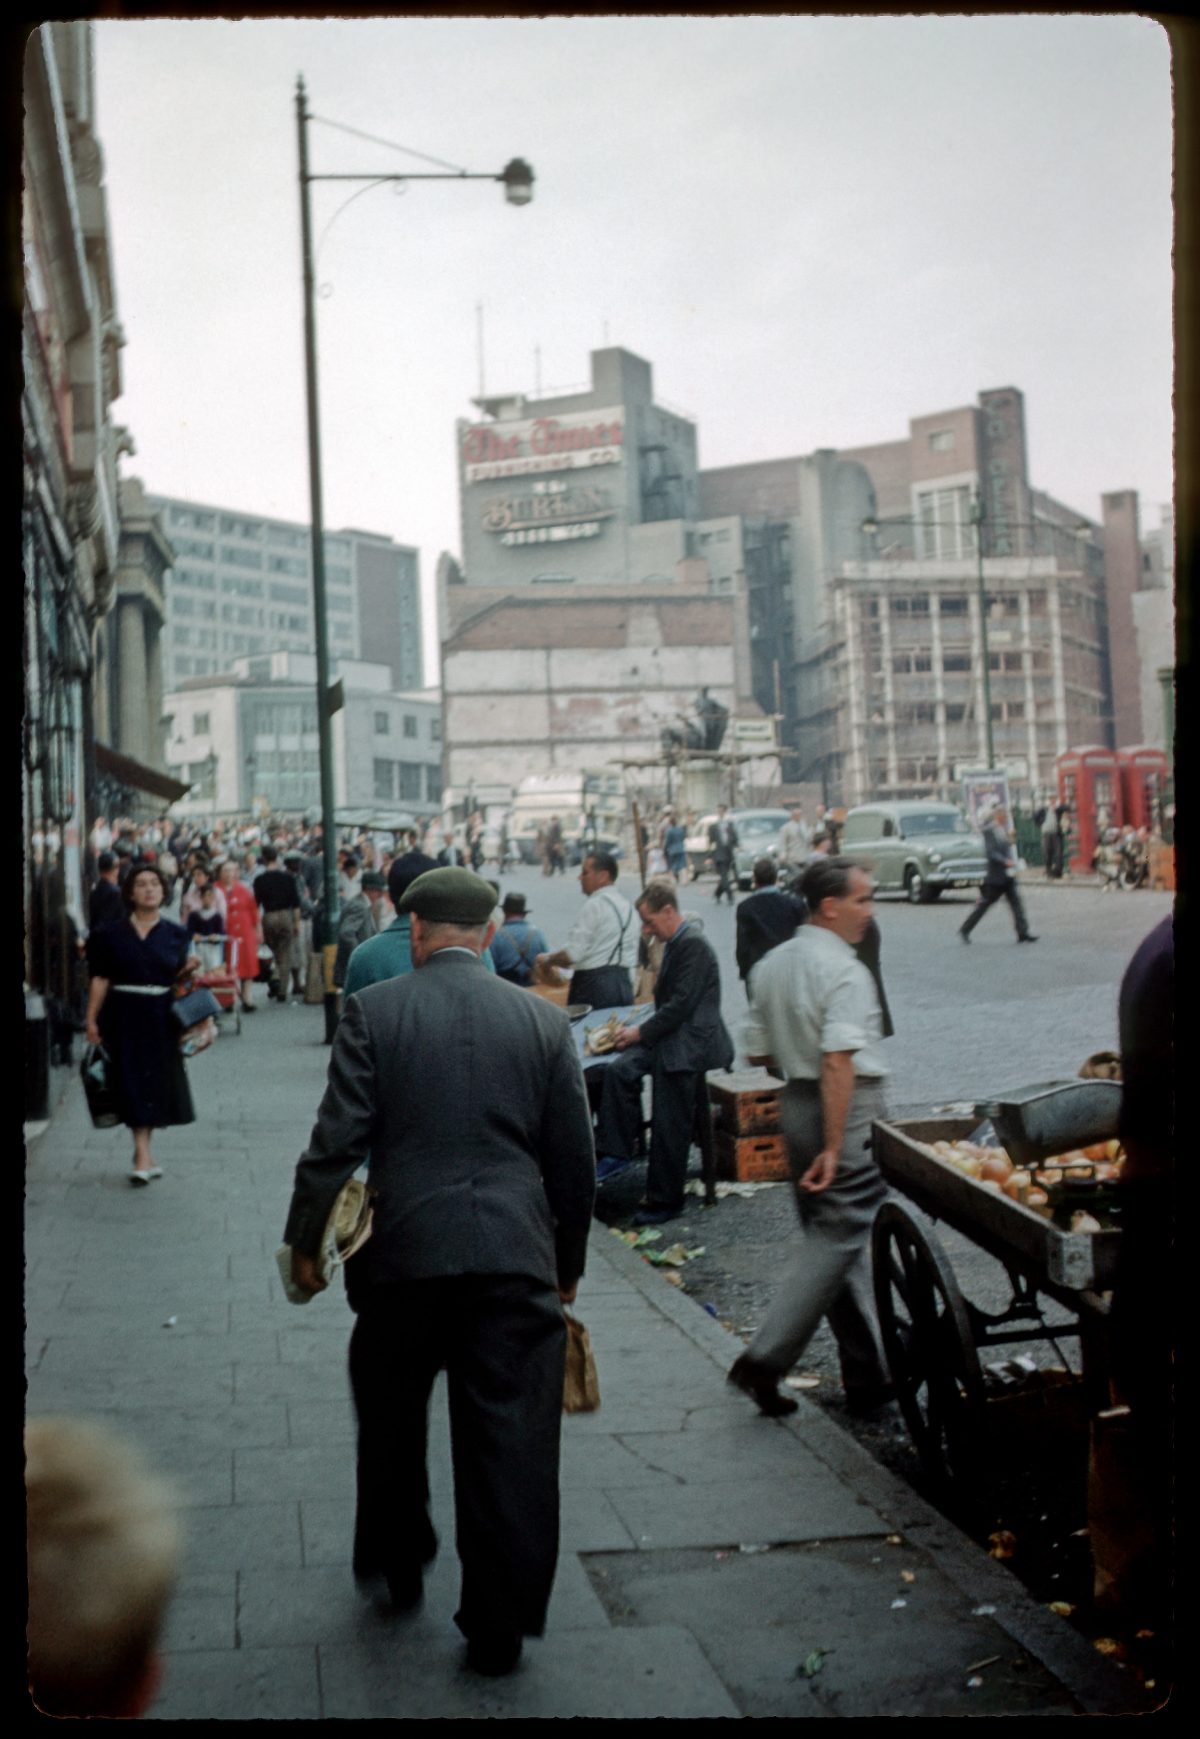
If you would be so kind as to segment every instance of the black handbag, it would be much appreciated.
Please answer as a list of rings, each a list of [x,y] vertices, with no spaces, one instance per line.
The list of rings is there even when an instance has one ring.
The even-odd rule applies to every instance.
[[[103,1129],[114,1127],[122,1121],[111,1061],[103,1046],[90,1045],[86,1048],[81,1065],[81,1074],[88,1110],[94,1127]]]
[[[173,1001],[170,1011],[171,1019],[180,1031],[185,1032],[220,1014],[220,1005],[210,990],[201,987]]]

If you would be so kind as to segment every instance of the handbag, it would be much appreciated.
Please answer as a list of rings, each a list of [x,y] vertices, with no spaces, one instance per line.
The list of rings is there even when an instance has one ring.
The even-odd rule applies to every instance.
[[[600,1394],[596,1364],[588,1331],[581,1321],[568,1310],[564,1314],[567,1333],[563,1412],[570,1413],[596,1411],[600,1405]]]
[[[220,1014],[220,1005],[211,991],[201,987],[175,999],[170,1007],[170,1019],[181,1032],[185,1032]]]
[[[327,1285],[334,1272],[360,1250],[372,1233],[374,1190],[357,1178],[351,1178],[344,1184],[336,1197],[326,1222],[317,1256],[318,1273]],[[292,1247],[284,1243],[276,1251],[276,1260],[285,1294],[291,1303],[305,1304],[314,1296],[295,1286],[291,1273]]]
[[[88,1110],[94,1127],[102,1129],[114,1127],[122,1122],[111,1060],[103,1046],[90,1045],[86,1048],[81,1065],[81,1074]]]

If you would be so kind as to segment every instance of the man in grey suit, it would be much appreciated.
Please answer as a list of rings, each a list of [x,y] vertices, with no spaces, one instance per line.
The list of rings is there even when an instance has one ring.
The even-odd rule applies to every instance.
[[[299,1161],[285,1239],[293,1251],[292,1278],[307,1293],[321,1289],[315,1259],[329,1211],[343,1183],[368,1159],[374,1198],[374,1233],[345,1269],[348,1298],[357,1315],[350,1346],[350,1373],[358,1421],[355,1575],[386,1577],[394,1605],[413,1608],[421,1600],[422,1570],[438,1544],[427,1513],[426,1434],[428,1398],[438,1369],[447,1371],[462,1591],[456,1621],[468,1640],[468,1665],[487,1674],[508,1672],[520,1658],[522,1635],[542,1633],[558,1549],[558,1469],[565,1347],[562,1303],[572,1301],[583,1268],[594,1193],[594,1154],[582,1072],[563,1011],[486,972],[479,958],[492,933],[493,889],[469,870],[430,870],[407,888],[399,907],[410,915],[414,973],[371,985],[349,998],[334,1041],[326,1090],[307,1151]]]

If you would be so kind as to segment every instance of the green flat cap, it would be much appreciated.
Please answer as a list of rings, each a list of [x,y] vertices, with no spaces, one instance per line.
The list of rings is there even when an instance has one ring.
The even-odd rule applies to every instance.
[[[412,882],[402,897],[398,908],[400,912],[414,913],[426,921],[470,926],[486,924],[492,916],[497,901],[490,883],[463,867],[445,867],[427,871]]]

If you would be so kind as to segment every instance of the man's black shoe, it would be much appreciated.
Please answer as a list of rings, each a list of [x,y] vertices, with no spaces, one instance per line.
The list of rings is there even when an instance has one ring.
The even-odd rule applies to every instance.
[[[970,945],[970,935],[966,930],[959,928],[957,933],[961,941]]]
[[[476,1673],[491,1677],[505,1676],[513,1671],[521,1658],[523,1643],[521,1637],[509,1634],[475,1635],[467,1640],[467,1666]]]
[[[1026,934],[1018,937],[1018,942],[1036,942],[1039,938],[1035,935],[1031,933]]]
[[[878,1412],[896,1399],[895,1388],[890,1382],[846,1392],[846,1407],[848,1412],[855,1417],[866,1417]]]
[[[785,1416],[798,1410],[797,1400],[782,1393],[778,1388],[778,1375],[744,1354],[735,1361],[726,1378],[756,1402],[763,1413],[773,1417]]]
[[[401,1569],[395,1569],[385,1572],[385,1578],[392,1605],[397,1611],[411,1611],[420,1605],[423,1599],[423,1574],[420,1565],[411,1565]]]

